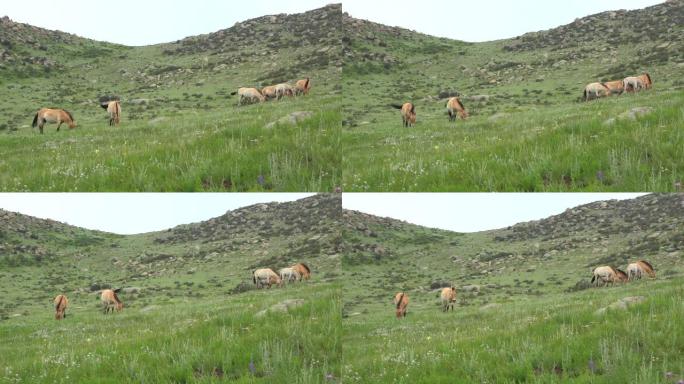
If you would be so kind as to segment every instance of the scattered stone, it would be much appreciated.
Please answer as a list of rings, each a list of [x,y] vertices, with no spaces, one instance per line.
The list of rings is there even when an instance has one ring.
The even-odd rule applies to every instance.
[[[264,128],[270,129],[274,127],[278,124],[284,124],[295,125],[309,118],[314,114],[310,111],[296,111],[298,112],[293,112],[288,115],[281,118],[276,121],[268,123]]]
[[[293,309],[301,306],[305,303],[303,299],[288,299],[276,304],[275,304],[268,308],[263,310],[256,313],[256,317],[262,317],[270,312],[286,313]]]

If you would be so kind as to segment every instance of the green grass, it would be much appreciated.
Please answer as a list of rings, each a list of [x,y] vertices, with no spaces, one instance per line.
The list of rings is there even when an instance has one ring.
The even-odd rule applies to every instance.
[[[0,382],[65,383],[131,383],[152,382],[185,383],[234,382],[243,383],[324,383],[327,374],[339,379],[341,357],[340,290],[335,284],[313,285],[306,285],[232,295],[218,295],[202,299],[155,299],[152,304],[144,306],[138,301],[121,298],[127,304],[123,312],[105,316],[101,312],[95,294],[73,296],[65,320],[55,322],[52,305],[47,304],[31,308],[26,315],[0,322],[0,353],[3,357]],[[305,299],[304,305],[287,313],[268,313],[263,317],[254,316],[257,312],[287,298]],[[255,368],[250,371],[250,360]]]
[[[684,362],[680,357],[684,350],[684,315],[682,282],[681,278],[670,281],[645,281],[622,287],[589,290],[578,293],[555,295],[541,299],[521,300],[487,310],[461,304],[452,312],[442,313],[435,294],[413,295],[406,319],[395,319],[390,294],[363,313],[357,313],[343,320],[344,367],[343,374],[345,383],[389,382],[396,383],[505,383],[536,382],[611,383],[619,382],[642,383],[669,383],[684,378]],[[602,316],[593,312],[625,296],[645,295],[646,301],[622,311],[614,310]],[[674,375],[672,379],[665,378],[668,371]]]
[[[504,113],[494,122],[489,114],[477,114],[466,121],[448,122],[441,102],[417,103],[418,121],[415,127],[403,128],[398,112],[390,108],[377,113],[370,123],[346,129],[342,137],[348,148],[343,157],[344,189],[354,191],[558,191],[675,191],[675,182],[680,182],[684,176],[684,136],[680,128],[684,115],[684,91],[656,91],[647,93],[611,98],[589,103],[568,103]],[[618,117],[634,107],[652,107],[654,112],[634,120]],[[615,117],[614,124],[605,122]]]

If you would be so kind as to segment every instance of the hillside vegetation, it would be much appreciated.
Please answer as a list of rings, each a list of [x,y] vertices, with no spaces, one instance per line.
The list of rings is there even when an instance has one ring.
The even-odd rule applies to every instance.
[[[562,214],[497,230],[472,233],[459,233],[427,228],[387,218],[381,218],[354,211],[344,211],[342,277],[343,286],[344,382],[448,383],[461,382],[513,383],[518,382],[599,382],[671,383],[684,378],[684,366],[679,356],[684,349],[683,328],[684,238],[683,234],[684,194],[646,195],[633,200],[596,202],[567,210]],[[592,269],[598,266],[611,265],[625,270],[627,263],[646,258],[656,267],[657,277],[604,288],[593,288],[590,283]],[[457,288],[457,304],[454,312],[441,313],[439,290],[452,284]],[[396,292],[406,292],[410,299],[407,318],[396,319],[392,300]]]
[[[139,47],[130,47],[95,41],[14,22],[6,17],[0,20],[0,95],[1,99],[0,144],[5,155],[0,161],[0,191],[253,191],[330,191],[340,183],[340,156],[336,148],[340,138],[340,33],[341,6],[337,4],[300,14],[267,16],[239,23],[230,28],[169,43]],[[237,97],[229,95],[239,87],[261,87],[286,81],[293,82],[304,77],[311,77],[312,89],[308,96],[237,108]],[[29,126],[39,107],[65,108],[74,114],[78,128],[55,131],[55,125],[47,125],[43,136]],[[99,97],[118,96],[122,101],[122,125],[109,128],[106,113],[98,105]],[[311,116],[301,122],[270,124],[299,111],[312,112]]]
[[[94,231],[0,210],[0,290],[4,293],[0,302],[0,353],[3,357],[0,382],[176,382],[287,382],[310,383],[325,382],[326,377],[339,379],[341,369],[341,288],[336,281],[340,268],[338,254],[341,195],[318,195],[295,202],[260,204],[235,210],[205,222],[182,225],[165,231],[127,236]],[[251,275],[255,268],[266,267],[276,269],[304,261],[312,268],[311,280],[279,288],[255,290]],[[98,291],[107,287],[122,288],[123,312],[107,316],[102,315]],[[58,293],[65,293],[70,301],[66,319],[55,322],[52,300]]]
[[[684,2],[676,0],[639,10],[606,12],[579,19],[570,24],[546,31],[532,32],[516,38],[482,43],[471,43],[440,38],[344,16],[344,62],[342,82],[345,93],[343,113],[343,142],[346,149],[343,159],[344,189],[354,191],[624,191],[630,190],[675,191],[681,188],[684,144],[680,128],[684,119],[683,82]],[[619,79],[649,71],[654,81],[653,90],[585,103],[580,101],[584,85],[593,82]],[[467,121],[448,122],[445,107],[446,97],[459,94],[471,117]],[[416,105],[418,121],[414,128],[402,128],[400,113],[388,105],[408,101]]]

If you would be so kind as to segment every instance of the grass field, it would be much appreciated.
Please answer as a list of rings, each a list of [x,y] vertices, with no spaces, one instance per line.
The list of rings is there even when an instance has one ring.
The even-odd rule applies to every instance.
[[[0,354],[2,358],[0,382],[7,383],[199,383],[222,382],[255,383],[320,383],[329,378],[339,378],[341,361],[340,288],[333,284],[319,284],[250,292],[231,296],[217,292],[213,297],[172,299],[161,297],[135,300],[122,295],[125,307],[122,312],[107,316],[102,314],[97,296],[93,294],[72,296],[66,319],[55,322],[52,303],[26,308],[26,315],[0,322]],[[304,299],[303,305],[286,313],[269,312],[260,317],[256,313],[286,299]]]
[[[349,383],[385,382],[390,383],[548,383],[552,382],[595,383],[673,383],[684,378],[684,361],[680,358],[684,350],[684,315],[682,278],[669,281],[644,281],[626,286],[589,290],[514,301],[487,308],[459,304],[453,312],[441,313],[436,293],[412,295],[405,319],[395,319],[390,295],[362,313],[355,313],[343,320],[344,382]],[[603,315],[594,314],[599,309],[627,296],[645,296],[645,301],[622,310],[609,310]]]

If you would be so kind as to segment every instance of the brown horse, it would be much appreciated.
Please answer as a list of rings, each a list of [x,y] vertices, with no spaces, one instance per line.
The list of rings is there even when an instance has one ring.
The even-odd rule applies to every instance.
[[[267,86],[263,88],[262,88],[261,92],[262,94],[266,99],[267,100],[276,98],[276,86],[274,85],[270,85],[272,86]]]
[[[253,271],[253,281],[257,289],[266,286],[269,288],[273,285],[281,285],[281,280],[279,276],[275,272],[269,268],[256,269],[258,270]]]
[[[638,77],[642,82],[645,89],[650,89],[652,86],[652,80],[649,74],[645,72],[641,75],[638,76]]]
[[[120,122],[121,108],[119,100],[113,100],[100,103],[100,106],[108,112],[110,118],[109,123],[110,126],[114,125],[118,125]]]
[[[66,317],[66,315],[65,311],[68,305],[68,300],[66,296],[62,294],[60,294],[55,297],[53,301],[55,308],[56,313],[55,314],[55,318],[56,320],[60,320]]]
[[[232,92],[231,95],[237,94],[240,98],[238,102],[238,106],[241,106],[246,99],[251,103],[262,102],[266,101],[266,98],[262,95],[260,91],[255,88],[251,88],[241,87],[236,92]]]
[[[111,311],[113,313],[115,308],[117,312],[122,311],[123,307],[123,302],[119,299],[117,293],[121,290],[120,288],[114,290],[110,289],[106,289],[101,291],[101,301],[103,308],[104,315]]]
[[[627,271],[629,280],[641,279],[644,274],[648,274],[650,277],[654,278],[656,277],[654,269],[650,263],[645,260],[640,260],[634,263],[630,263],[627,268]]]
[[[304,263],[298,263],[290,267],[293,269],[299,274],[300,278],[299,280],[303,280],[301,279],[307,280],[309,279],[311,275],[311,271],[308,265]]]
[[[610,90],[610,94],[616,95],[615,94],[619,95],[623,93],[624,91],[624,82],[621,80],[616,80],[614,81],[609,81],[602,83]]]
[[[447,112],[449,117],[449,121],[455,121],[457,116],[460,115],[460,118],[463,120],[467,119],[468,115],[466,110],[459,97],[453,97],[448,100],[446,104]]]
[[[610,282],[612,286],[616,282],[624,282],[628,281],[628,277],[626,273],[620,269],[616,269],[610,266],[602,266],[594,269],[592,278],[591,283],[598,287],[602,282],[605,286]]]
[[[408,127],[414,126],[416,122],[416,116],[415,107],[411,102],[407,102],[402,105],[396,104],[391,104],[392,107],[396,109],[400,109],[401,111],[403,126]]]
[[[59,131],[62,123],[67,123],[71,130],[77,126],[72,114],[70,112],[63,109],[51,108],[41,108],[35,115],[32,124],[32,128],[38,126],[42,135],[43,133],[43,126],[47,123],[58,123],[57,131]]]
[[[295,91],[292,85],[288,83],[283,83],[275,85],[276,95],[277,100],[279,100],[283,97],[286,96],[290,96],[290,97],[294,96]]]
[[[440,295],[442,306],[443,312],[447,312],[451,306],[452,312],[454,308],[454,304],[456,301],[456,291],[455,287],[451,286],[452,287],[446,287],[442,289]]]
[[[586,86],[584,90],[584,100],[587,101],[610,95],[610,90],[604,83],[596,82],[595,83],[591,83]]]
[[[644,82],[640,76],[639,77],[635,76],[629,76],[631,77],[626,77],[623,81],[624,92],[637,92],[646,87]]]
[[[396,309],[396,317],[399,318],[404,317],[406,316],[407,308],[409,301],[409,299],[408,295],[403,292],[399,292],[395,295],[394,302]]]
[[[310,89],[310,80],[307,76],[307,78],[299,80],[295,83],[295,95],[299,95],[303,94],[304,95],[308,94],[308,93]]]

